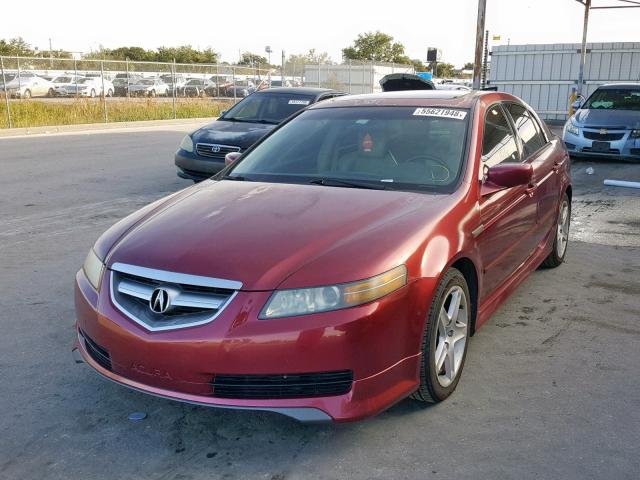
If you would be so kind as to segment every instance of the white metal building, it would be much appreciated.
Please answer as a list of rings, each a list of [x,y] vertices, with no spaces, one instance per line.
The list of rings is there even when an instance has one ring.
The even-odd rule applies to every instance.
[[[531,45],[505,45],[492,47],[491,68],[488,86],[496,86],[498,90],[508,92],[520,97],[532,106],[546,120],[566,120],[572,88],[577,85],[581,44],[533,44]],[[583,94],[588,97],[600,84],[619,82],[640,82],[640,43],[587,43],[587,56],[585,70],[585,83]]]
[[[415,73],[413,66],[398,64],[377,64],[365,62],[354,62],[334,65],[328,64],[306,64],[304,70],[304,80],[305,86],[314,87],[333,88],[355,94],[381,92],[380,79],[386,75],[394,73]]]

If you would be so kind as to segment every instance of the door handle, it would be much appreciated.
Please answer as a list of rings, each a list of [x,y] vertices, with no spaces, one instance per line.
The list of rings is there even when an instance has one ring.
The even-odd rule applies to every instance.
[[[530,197],[533,197],[538,187],[538,185],[536,184],[530,184],[526,190],[525,189],[526,194]]]

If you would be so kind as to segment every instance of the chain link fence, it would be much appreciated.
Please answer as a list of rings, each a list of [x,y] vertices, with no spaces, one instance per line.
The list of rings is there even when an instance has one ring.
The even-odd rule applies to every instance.
[[[327,63],[286,62],[280,68],[269,68],[260,65],[198,64],[72,59],[52,59],[36,57],[18,57],[0,56],[0,128],[25,127],[87,123],[210,117],[215,117],[231,105],[257,90],[273,87],[312,87],[329,88],[351,93],[367,93],[379,91],[379,80],[388,73],[413,72],[412,66],[369,62]]]

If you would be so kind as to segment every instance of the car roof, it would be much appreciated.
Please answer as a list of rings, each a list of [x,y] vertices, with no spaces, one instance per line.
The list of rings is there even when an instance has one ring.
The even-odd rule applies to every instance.
[[[274,87],[266,89],[255,92],[259,94],[272,93],[296,94],[301,95],[318,95],[326,93],[344,93],[337,90],[323,88],[303,87]]]
[[[615,83],[605,84],[598,87],[598,89],[620,89],[620,88],[624,89],[628,88],[629,89],[636,89],[640,88],[640,83],[626,82],[624,83]]]
[[[362,106],[413,106],[422,107],[439,106],[455,108],[471,108],[477,101],[482,100],[486,102],[493,101],[515,99],[515,97],[501,92],[483,91],[445,90],[416,90],[414,91],[400,91],[337,97],[316,105],[311,108],[351,107]]]

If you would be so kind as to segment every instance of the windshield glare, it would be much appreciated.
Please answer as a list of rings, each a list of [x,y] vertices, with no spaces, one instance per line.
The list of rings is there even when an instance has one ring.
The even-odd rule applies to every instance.
[[[588,109],[630,110],[640,110],[640,89],[618,88],[608,88],[604,89],[599,89],[591,96],[586,104],[583,108]]]
[[[373,186],[402,190],[429,190],[452,191],[462,169],[469,115],[450,118],[421,115],[416,107],[347,107],[308,110],[275,132],[242,159],[228,174],[251,180],[272,182],[305,183],[319,179],[335,179],[368,182]]]
[[[308,95],[259,93],[248,97],[244,100],[232,108],[224,115],[223,120],[233,120],[259,122],[272,123],[277,124],[296,112],[312,103],[313,97]]]

